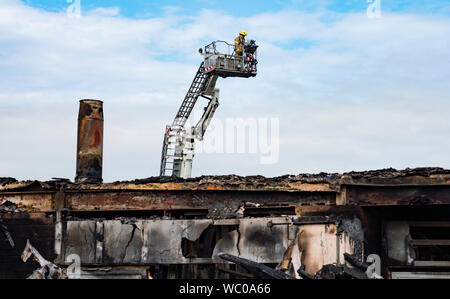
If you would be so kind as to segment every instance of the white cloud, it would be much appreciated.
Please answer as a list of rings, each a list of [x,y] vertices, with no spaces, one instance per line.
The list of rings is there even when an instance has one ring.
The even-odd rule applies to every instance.
[[[158,175],[163,130],[172,120],[200,62],[197,48],[215,39],[230,40],[244,27],[260,44],[260,73],[256,79],[220,79],[221,104],[216,117],[280,117],[281,135],[280,162],[274,166],[260,165],[258,156],[199,155],[194,162],[194,175],[232,173],[274,176],[288,173],[356,170],[385,167],[450,166],[450,149],[448,112],[450,108],[450,19],[410,14],[406,15],[383,13],[383,18],[376,20],[368,19],[364,13],[332,16],[334,21],[323,21],[326,11],[310,13],[291,11],[262,14],[247,18],[236,18],[218,11],[204,10],[195,16],[178,16],[169,12],[161,17],[136,20],[121,17],[119,8],[104,8],[92,11],[79,19],[70,19],[63,13],[50,13],[25,6],[19,1],[8,0],[0,2],[0,176],[47,179],[53,176],[73,178],[75,170],[75,142],[78,99],[97,98],[105,102],[104,178],[108,181]],[[279,43],[306,42],[305,48],[282,48]]]
[[[116,17],[120,15],[120,8],[116,6],[114,7],[99,7],[87,12],[86,16],[95,16],[112,17]]]

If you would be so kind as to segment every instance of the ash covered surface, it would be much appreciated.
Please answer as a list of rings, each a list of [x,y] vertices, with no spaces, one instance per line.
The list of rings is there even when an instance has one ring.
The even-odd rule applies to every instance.
[[[73,183],[66,179],[56,179],[44,182],[36,181],[29,181],[19,182],[13,178],[0,178],[0,192],[14,191],[53,190],[57,190],[63,186],[67,189],[75,190],[104,189],[121,185],[125,190],[127,185],[135,185],[135,186],[151,184],[181,184],[199,185],[235,186],[270,187],[293,188],[292,186],[296,184],[327,184],[331,186],[335,186],[348,181],[353,183],[362,182],[374,183],[378,181],[382,181],[396,183],[402,183],[402,180],[415,179],[412,177],[421,177],[423,182],[433,175],[450,175],[450,170],[439,168],[420,168],[400,170],[390,168],[386,169],[357,172],[350,172],[342,174],[330,173],[286,175],[277,177],[269,178],[262,176],[240,176],[236,175],[214,176],[203,176],[195,178],[185,179],[173,177],[151,177],[143,179],[138,179],[130,181],[119,181],[111,183],[97,184],[98,185]],[[441,181],[446,184],[450,183],[450,177],[446,180]]]
[[[139,185],[139,184],[162,183],[200,183],[198,184],[206,183],[229,184],[241,183],[248,184],[264,184],[290,182],[311,183],[329,183],[336,180],[340,180],[341,174],[335,174],[321,173],[319,174],[310,174],[288,175],[281,176],[279,177],[267,178],[263,176],[241,176],[235,175],[213,176],[201,176],[201,177],[185,179],[173,177],[152,177],[144,179],[139,179],[131,181],[121,181],[115,182],[112,184],[134,184]]]
[[[236,175],[214,176],[203,176],[195,178],[185,179],[173,177],[152,177],[144,179],[139,179],[131,181],[126,181],[116,182],[112,184],[134,184],[138,185],[142,184],[159,183],[199,183],[234,184],[238,183],[251,184],[265,184],[265,185],[281,183],[306,183],[310,184],[327,183],[333,183],[337,182],[344,176],[355,179],[362,178],[396,178],[416,176],[429,177],[432,175],[441,175],[450,174],[450,170],[439,168],[418,168],[412,169],[408,168],[404,170],[397,170],[393,168],[356,172],[348,172],[343,174],[335,173],[304,174],[292,175],[287,175],[269,178],[262,176],[240,176]]]
[[[448,170],[441,168],[416,168],[412,169],[408,168],[404,170],[398,170],[391,168],[386,169],[376,170],[369,171],[357,172],[352,172],[344,173],[344,175],[349,176],[353,178],[370,178],[374,177],[379,178],[390,178],[409,177],[414,176],[429,177],[432,175],[439,175],[450,174],[450,170]]]
[[[17,179],[8,177],[0,177],[0,187],[3,186],[14,183],[18,182]]]

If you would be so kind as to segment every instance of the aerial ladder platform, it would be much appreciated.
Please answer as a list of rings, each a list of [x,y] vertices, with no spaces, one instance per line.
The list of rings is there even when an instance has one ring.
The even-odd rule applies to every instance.
[[[172,124],[166,127],[164,138],[161,161],[160,176],[171,176],[183,178],[191,178],[193,159],[195,155],[195,139],[202,141],[207,128],[215,112],[219,105],[219,98],[220,90],[216,88],[216,84],[219,77],[223,78],[234,77],[248,78],[257,76],[257,44],[252,40],[245,44],[242,55],[235,55],[234,46],[224,41],[216,41],[200,49],[199,53],[203,55],[203,60]],[[207,99],[208,103],[201,118],[195,127],[186,128],[185,126],[200,96]]]

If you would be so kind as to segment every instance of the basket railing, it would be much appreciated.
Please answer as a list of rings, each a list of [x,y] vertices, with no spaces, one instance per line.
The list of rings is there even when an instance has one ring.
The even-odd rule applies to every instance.
[[[204,47],[204,53],[206,57],[211,56],[220,56],[229,61],[233,60],[234,65],[233,69],[243,71],[252,72],[256,72],[257,51],[251,54],[245,53],[245,45],[243,48],[243,55],[236,55],[235,50],[235,45],[229,43],[225,41],[218,40],[211,43]]]

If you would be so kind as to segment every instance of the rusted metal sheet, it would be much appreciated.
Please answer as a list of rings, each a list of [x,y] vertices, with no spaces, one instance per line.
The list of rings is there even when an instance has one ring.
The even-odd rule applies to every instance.
[[[96,100],[81,100],[80,105],[78,121],[77,157],[76,176],[75,181],[78,183],[101,183],[102,181],[103,140],[103,102]]]
[[[12,203],[16,205],[20,210],[18,211],[25,211],[29,213],[51,212],[55,211],[53,203],[54,199],[54,193],[48,192],[40,192],[36,193],[16,193],[12,194],[8,193],[0,193],[0,205],[4,205],[6,203]]]

